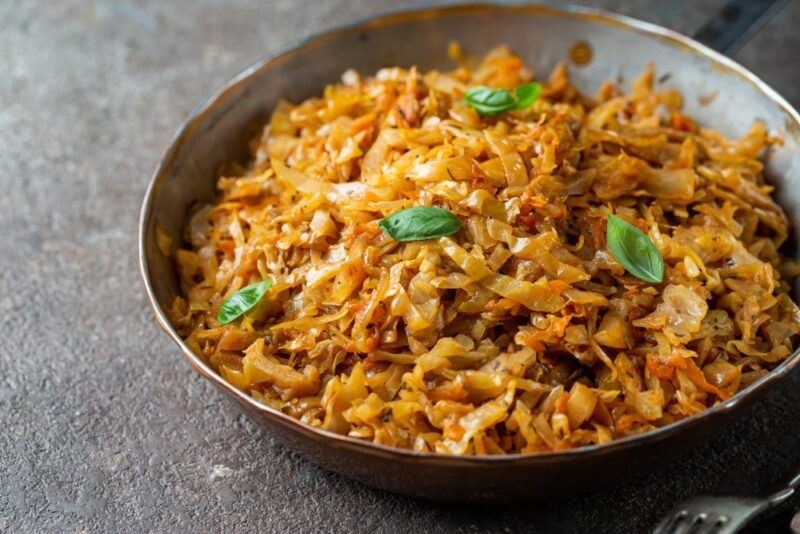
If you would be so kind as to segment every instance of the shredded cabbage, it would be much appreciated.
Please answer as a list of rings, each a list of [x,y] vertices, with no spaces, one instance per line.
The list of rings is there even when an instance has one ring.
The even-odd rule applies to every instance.
[[[484,118],[464,102],[465,91],[478,85],[510,89],[534,79],[534,73],[504,46],[479,61],[463,60],[452,73],[388,67],[367,78],[351,70],[316,98],[277,105],[267,126],[251,145],[251,161],[223,170],[216,203],[198,208],[186,222],[185,247],[172,252],[183,289],[171,308],[172,321],[190,346],[235,387],[309,425],[385,445],[435,453],[468,454],[527,453],[581,447],[651,430],[701,411],[744,388],[793,353],[800,328],[800,313],[788,294],[799,266],[778,252],[789,234],[787,217],[771,197],[758,159],[774,140],[760,123],[738,141],[699,126],[680,112],[680,94],[654,89],[652,67],[636,80],[629,95],[608,83],[592,98],[571,86],[566,68],[557,67],[532,106]],[[648,234],[665,260],[664,283],[651,285],[626,274],[604,243],[608,212],[618,215]],[[458,216],[464,228],[448,237],[399,244],[380,230],[378,220],[412,206],[439,206]],[[223,301],[242,288],[270,277],[275,283],[254,309],[228,326],[215,319]],[[175,246],[161,236],[158,244],[165,255]]]

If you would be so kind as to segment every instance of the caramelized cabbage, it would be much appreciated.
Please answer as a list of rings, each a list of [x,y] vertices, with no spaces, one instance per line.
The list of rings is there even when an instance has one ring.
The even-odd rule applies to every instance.
[[[260,136],[251,143],[252,160],[223,169],[217,202],[198,208],[188,220],[183,250],[160,236],[159,247],[175,259],[183,290],[172,307],[172,320],[191,347],[235,387],[309,425],[385,445],[435,453],[494,454],[548,451],[598,444],[665,425],[712,406],[750,384],[792,353],[800,327],[800,315],[788,292],[798,266],[778,252],[788,235],[787,218],[771,197],[758,159],[774,140],[759,123],[743,139],[731,140],[681,114],[678,94],[654,89],[652,68],[635,81],[630,95],[607,83],[595,98],[576,91],[562,66],[543,85],[542,96],[530,107],[484,118],[464,102],[465,91],[477,85],[510,89],[535,77],[507,48],[499,47],[479,62],[467,61],[450,73],[388,67],[367,78],[351,70],[317,97],[297,103],[280,102]],[[607,214],[614,213],[647,232],[665,260],[664,282],[651,285],[628,275],[605,245]],[[439,206],[458,216],[464,228],[449,237],[398,244],[379,229],[378,220],[412,206]],[[255,308],[229,325],[217,324],[221,302],[243,287],[270,277],[276,282]]]

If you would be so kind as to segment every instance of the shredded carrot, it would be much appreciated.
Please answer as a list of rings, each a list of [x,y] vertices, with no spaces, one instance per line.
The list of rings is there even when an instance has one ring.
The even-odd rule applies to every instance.
[[[617,433],[622,434],[626,432],[636,425],[639,424],[646,423],[646,420],[636,414],[624,414],[617,419],[614,428]]]
[[[673,366],[662,363],[658,357],[652,354],[648,354],[646,357],[646,366],[651,375],[664,380],[673,380],[675,370]]]
[[[729,399],[730,395],[711,384],[707,380],[701,369],[697,365],[693,359],[679,356],[676,356],[670,359],[670,363],[674,368],[682,370],[686,375],[697,387],[706,392],[714,394],[723,400]]]
[[[565,393],[559,397],[556,401],[555,406],[555,411],[561,413],[566,413],[567,409],[567,403],[569,399],[570,395],[569,393]]]

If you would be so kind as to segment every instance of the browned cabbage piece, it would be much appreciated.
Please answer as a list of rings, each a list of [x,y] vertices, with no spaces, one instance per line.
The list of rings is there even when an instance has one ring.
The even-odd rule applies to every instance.
[[[317,97],[295,103],[281,102],[252,148],[252,160],[220,175],[218,200],[195,211],[185,225],[187,249],[173,251],[183,290],[172,306],[172,320],[189,345],[237,388],[311,426],[386,445],[443,454],[498,454],[564,450],[644,432],[702,411],[751,383],[793,353],[800,328],[800,315],[788,292],[799,266],[779,253],[789,224],[763,178],[760,157],[774,140],[760,123],[741,139],[729,139],[681,114],[681,97],[674,90],[654,90],[652,67],[636,80],[628,94],[608,83],[592,98],[574,89],[563,66],[543,81],[503,46],[478,61],[463,60],[454,71],[421,73],[415,69],[385,68],[367,78],[351,70]],[[666,262],[663,284],[647,284],[628,275],[606,247],[605,222],[610,210],[648,231]],[[400,244],[382,233],[376,222],[395,212],[418,204],[440,206],[459,216],[464,228],[450,237]],[[510,89],[536,78],[543,86],[542,96],[531,107],[484,118],[463,102],[466,89],[478,85]],[[276,282],[255,310],[224,327],[215,320],[222,301],[239,289],[270,277]]]

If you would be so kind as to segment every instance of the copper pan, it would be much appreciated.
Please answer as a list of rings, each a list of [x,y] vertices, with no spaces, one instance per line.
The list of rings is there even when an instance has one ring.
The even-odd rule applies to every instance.
[[[186,214],[193,203],[213,200],[216,171],[222,163],[244,158],[248,141],[276,102],[283,97],[295,102],[321,92],[325,85],[338,79],[344,70],[353,67],[366,74],[388,65],[417,66],[422,70],[453,67],[445,55],[449,41],[458,40],[469,53],[480,54],[501,43],[507,44],[541,75],[547,75],[558,62],[565,60],[576,41],[589,43],[591,62],[570,68],[572,80],[583,91],[594,92],[605,79],[628,82],[651,61],[656,62],[661,86],[679,89],[685,96],[685,112],[730,136],[743,135],[754,120],[764,121],[772,132],[783,131],[786,143],[767,154],[766,173],[777,188],[777,197],[797,229],[800,213],[800,116],[782,97],[745,68],[700,43],[662,27],[610,13],[577,7],[560,8],[514,4],[477,4],[402,12],[362,21],[305,39],[272,53],[239,74],[196,109],[176,135],[155,172],[144,199],[140,225],[140,268],[156,320],[179,348],[188,362],[227,396],[240,404],[253,420],[317,464],[368,485],[404,494],[448,501],[504,502],[571,495],[620,480],[620,476],[652,465],[710,437],[764,391],[785,378],[800,361],[798,351],[761,380],[726,401],[702,413],[648,433],[602,445],[551,453],[479,457],[428,454],[390,448],[312,428],[260,403],[229,384],[186,346],[170,323],[166,311],[179,290],[172,260],[161,255],[156,244],[155,229],[158,224],[179,244]],[[710,102],[697,97],[716,93]]]

